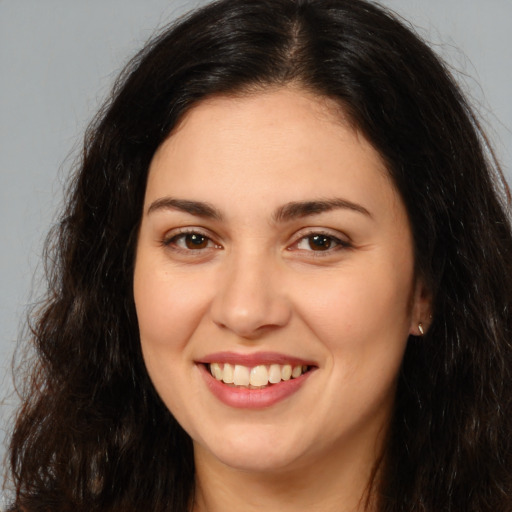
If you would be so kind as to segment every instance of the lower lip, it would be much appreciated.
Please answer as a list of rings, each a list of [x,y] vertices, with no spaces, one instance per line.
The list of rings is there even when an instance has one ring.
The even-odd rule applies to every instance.
[[[246,409],[260,409],[269,407],[287,398],[297,392],[313,372],[313,369],[296,378],[270,385],[262,389],[250,389],[239,387],[232,387],[214,378],[204,364],[197,364],[209,390],[222,402],[230,407]]]

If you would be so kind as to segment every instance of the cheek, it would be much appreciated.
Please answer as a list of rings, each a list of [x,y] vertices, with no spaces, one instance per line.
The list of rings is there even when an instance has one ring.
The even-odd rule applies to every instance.
[[[156,266],[140,257],[137,263],[134,276],[134,296],[142,346],[144,353],[151,349],[160,350],[180,350],[185,346],[190,336],[200,321],[206,307],[206,282],[197,279],[181,278],[175,272],[171,275],[164,271],[155,271]]]
[[[157,270],[157,265],[153,259],[140,255],[137,259],[134,276],[134,296],[140,335],[142,353],[147,371],[155,388],[168,409],[181,418],[187,409],[183,394],[175,392],[185,381],[190,380],[190,372],[194,370],[194,365],[190,361],[190,340],[202,318],[204,295],[194,281],[181,279],[175,273],[171,276],[164,270]]]
[[[339,334],[341,338],[361,335],[375,331],[407,331],[411,312],[411,290],[412,286],[409,280],[397,279],[385,277],[377,278],[367,271],[361,274],[353,273],[344,273],[327,280],[324,286],[317,279],[312,287],[304,286],[299,301],[301,314],[312,327],[324,334]]]
[[[331,370],[336,373],[337,378],[347,382],[353,379],[375,384],[392,382],[401,363],[410,328],[412,283],[412,268],[408,271],[410,265],[403,268],[404,272],[392,272],[390,266],[374,265],[369,262],[360,268],[350,267],[331,275],[326,281],[316,279],[313,286],[302,286],[305,291],[297,303],[300,316],[329,352]]]

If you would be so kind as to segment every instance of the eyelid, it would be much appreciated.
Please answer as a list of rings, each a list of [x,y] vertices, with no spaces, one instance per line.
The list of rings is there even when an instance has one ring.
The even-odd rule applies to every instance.
[[[295,233],[293,239],[295,240],[286,248],[291,251],[295,249],[307,253],[312,253],[312,256],[317,257],[327,256],[339,250],[348,249],[352,248],[353,244],[349,237],[339,231],[326,228],[320,228],[312,227],[310,228],[304,228]],[[303,240],[316,235],[327,236],[336,242],[336,247],[327,249],[324,251],[318,251],[302,249],[297,248],[298,244]]]
[[[213,243],[215,247],[208,247],[201,249],[194,250],[190,249],[184,249],[175,245],[172,250],[186,252],[198,252],[210,249],[223,249],[222,245],[215,240],[215,236],[208,230],[194,226],[187,226],[185,227],[176,228],[167,232],[162,238],[161,245],[168,248],[172,246],[172,241],[181,236],[196,234],[206,238]]]

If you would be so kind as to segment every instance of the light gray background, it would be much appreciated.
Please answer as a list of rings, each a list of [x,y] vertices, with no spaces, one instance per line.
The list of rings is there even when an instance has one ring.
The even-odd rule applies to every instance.
[[[80,146],[84,129],[108,91],[113,79],[126,61],[151,35],[155,29],[192,7],[206,3],[199,0],[0,0],[0,350],[0,461],[4,454],[3,442],[6,420],[11,414],[16,400],[11,391],[10,363],[26,307],[34,297],[33,275],[40,266],[42,242],[61,200],[62,183]],[[415,25],[419,31],[458,71],[458,77],[480,111],[508,178],[512,183],[512,0],[381,0]]]

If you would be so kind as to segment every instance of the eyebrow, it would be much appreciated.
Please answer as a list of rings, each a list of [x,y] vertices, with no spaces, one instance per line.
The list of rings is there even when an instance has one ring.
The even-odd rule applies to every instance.
[[[362,214],[371,218],[371,213],[361,205],[341,198],[333,198],[331,199],[326,199],[298,202],[290,202],[277,209],[273,216],[274,222],[283,222],[295,219],[323,213],[336,209],[348,209]]]
[[[156,211],[163,210],[176,210],[191,214],[191,215],[218,220],[222,220],[222,215],[219,210],[210,204],[205,202],[196,201],[172,198],[170,197],[164,197],[154,201],[149,207],[146,214],[150,214]]]
[[[307,201],[302,201],[290,202],[278,208],[272,216],[273,221],[277,223],[319,214],[337,209],[348,209],[362,214],[371,218],[371,213],[361,205],[341,198],[332,198]],[[196,216],[222,221],[223,217],[220,211],[212,205],[206,202],[172,198],[170,197],[164,197],[156,200],[148,207],[147,214],[162,210],[178,210]]]

